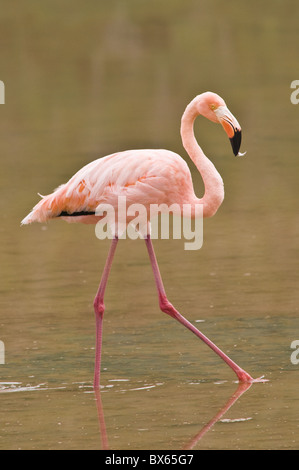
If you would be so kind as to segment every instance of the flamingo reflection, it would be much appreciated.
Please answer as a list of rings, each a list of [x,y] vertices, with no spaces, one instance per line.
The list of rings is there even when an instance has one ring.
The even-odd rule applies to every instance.
[[[106,425],[105,421],[103,408],[101,396],[101,393],[99,389],[94,389],[95,396],[97,409],[98,419],[100,431],[102,447],[103,450],[109,450],[108,435],[107,437]]]
[[[252,385],[252,383],[239,383],[237,388],[224,405],[210,421],[202,427],[200,431],[182,447],[182,450],[189,450],[194,448],[202,438],[225,414],[237,401]],[[101,445],[103,450],[110,450],[104,415],[104,413],[100,389],[94,390],[97,409],[98,419],[101,438]]]
[[[225,414],[236,402],[252,385],[252,383],[239,383],[237,388],[235,392],[231,396],[225,404],[211,420],[183,447],[184,450],[190,449],[188,450],[193,449],[203,436],[213,427],[215,423],[219,421]]]

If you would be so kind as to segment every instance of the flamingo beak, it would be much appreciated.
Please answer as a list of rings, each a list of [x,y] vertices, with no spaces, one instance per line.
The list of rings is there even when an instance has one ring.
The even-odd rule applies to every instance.
[[[243,156],[247,152],[243,153],[239,152],[241,144],[241,127],[236,118],[232,114],[226,106],[219,106],[215,111],[216,116],[223,127],[230,140],[234,155],[237,156]]]

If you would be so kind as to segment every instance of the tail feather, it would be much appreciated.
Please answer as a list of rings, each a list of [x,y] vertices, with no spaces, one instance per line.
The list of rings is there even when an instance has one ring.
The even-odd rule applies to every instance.
[[[58,203],[58,196],[60,195],[57,191],[47,196],[38,195],[43,198],[40,200],[28,215],[21,221],[21,225],[29,224],[35,222],[45,222],[50,219],[56,217],[60,214],[61,210]]]
[[[34,219],[34,215],[33,211],[31,212],[21,221],[21,225],[24,225],[29,224],[35,221]]]
[[[78,182],[76,180],[72,185],[72,180],[68,183],[60,186],[51,194],[46,196],[38,195],[42,198],[38,203],[26,217],[22,220],[21,225],[29,224],[35,222],[45,222],[50,219],[58,217],[64,212],[71,214],[77,212],[94,212],[98,202],[92,200],[91,203],[88,199],[90,195],[90,190],[86,185],[84,178]]]
[[[38,204],[36,204],[30,213],[21,221],[21,225],[24,225],[29,224],[35,222],[45,222],[49,217],[47,209],[49,196],[45,196]]]

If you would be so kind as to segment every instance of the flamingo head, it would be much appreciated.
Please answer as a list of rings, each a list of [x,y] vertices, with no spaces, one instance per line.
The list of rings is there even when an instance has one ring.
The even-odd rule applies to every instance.
[[[205,92],[197,97],[197,108],[199,113],[208,119],[216,123],[220,123],[223,127],[230,140],[235,157],[236,156],[242,156],[246,153],[240,153],[239,151],[241,144],[241,127],[236,118],[232,114],[227,107],[225,101],[218,95],[214,93],[210,92]]]

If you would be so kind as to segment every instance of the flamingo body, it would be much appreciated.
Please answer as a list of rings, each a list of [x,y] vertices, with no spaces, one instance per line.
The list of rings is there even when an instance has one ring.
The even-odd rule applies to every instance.
[[[78,171],[66,184],[62,185],[51,194],[47,196],[42,196],[42,200],[35,206],[30,214],[21,223],[28,224],[34,222],[44,222],[50,219],[60,217],[69,222],[96,223],[99,218],[94,214],[101,204],[111,204],[117,211],[118,197],[125,196],[128,204],[138,203],[144,205],[149,213],[150,204],[165,204],[170,205],[174,203],[181,205],[185,203],[195,204],[196,200],[189,168],[186,162],[176,153],[162,149],[144,149],[126,151],[113,154],[98,159],[88,164]]]

